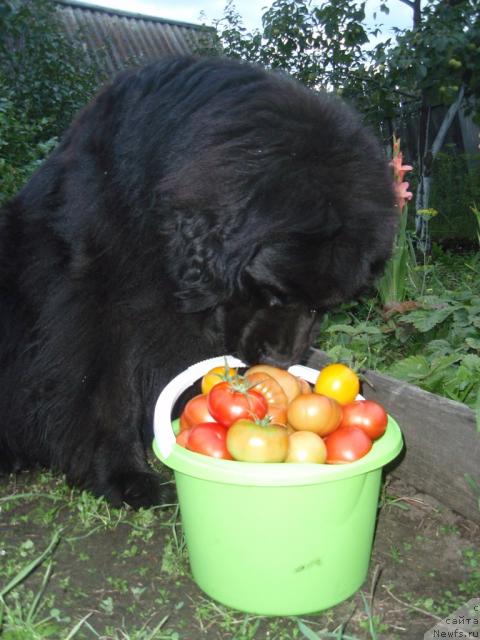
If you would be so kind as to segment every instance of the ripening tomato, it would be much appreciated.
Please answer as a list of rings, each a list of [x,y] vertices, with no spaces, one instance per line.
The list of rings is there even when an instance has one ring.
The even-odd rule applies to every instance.
[[[188,401],[183,410],[180,416],[179,427],[181,432],[182,431],[197,424],[209,422],[215,422],[215,420],[210,413],[208,409],[207,396],[202,394],[199,394]]]
[[[308,393],[312,393],[312,389],[308,381],[300,377],[297,377],[298,382],[300,386],[300,392],[304,394]]]
[[[281,386],[287,398],[287,402],[290,403],[301,391],[300,383],[296,376],[285,370],[278,367],[271,366],[271,365],[260,364],[254,366],[247,370],[246,375],[247,376],[256,372],[265,373],[275,379]]]
[[[372,446],[372,441],[364,431],[357,427],[344,427],[336,430],[324,439],[327,451],[327,463],[334,464],[346,463],[355,461],[367,454],[370,450]]]
[[[360,385],[359,378],[353,370],[344,364],[338,363],[328,365],[321,370],[317,378],[314,389],[316,393],[325,395],[334,399],[342,405],[352,402],[356,397],[360,389]]]
[[[262,394],[268,403],[267,414],[271,418],[271,422],[284,425],[287,421],[287,398],[281,386],[276,380],[266,373],[258,371],[246,375],[246,380],[252,385],[250,388]]]
[[[372,400],[358,400],[343,406],[342,419],[340,427],[352,426],[360,428],[374,441],[383,435],[386,429],[388,421],[388,416],[382,405]]]
[[[235,421],[244,418],[250,419],[255,417],[262,418],[266,415],[268,406],[266,399],[258,392],[252,389],[239,390],[233,385],[228,382],[222,382],[213,387],[210,391],[207,397],[208,410],[217,422],[227,427],[231,426]]]
[[[341,407],[337,401],[326,396],[315,393],[298,395],[290,404],[287,411],[287,415],[288,423],[296,430],[314,432],[321,436],[327,435],[335,430],[339,425],[341,418]]]
[[[226,446],[227,428],[221,424],[208,422],[192,427],[186,445],[187,449],[199,453],[212,457],[222,459],[233,459]]]
[[[273,424],[266,421],[254,421],[247,419],[240,419],[233,424],[228,430],[227,437],[227,448],[234,459],[239,461],[264,463],[283,462],[286,456],[288,448],[288,433],[286,428],[282,425]]]
[[[289,435],[289,442],[287,454],[285,461],[287,463],[325,463],[327,454],[326,446],[322,438],[314,432],[308,431],[295,431]]]
[[[176,436],[176,443],[185,448],[187,447],[187,444],[188,440],[191,430],[191,428],[187,428],[183,430]]]
[[[227,367],[223,366],[217,366],[208,371],[203,377],[201,383],[201,390],[204,395],[208,394],[212,387],[221,382],[226,381],[227,371]],[[236,369],[228,368],[228,374],[231,376],[235,376],[237,372]]]

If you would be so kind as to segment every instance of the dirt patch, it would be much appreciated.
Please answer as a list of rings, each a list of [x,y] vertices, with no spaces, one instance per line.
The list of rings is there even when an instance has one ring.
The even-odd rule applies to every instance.
[[[419,639],[437,621],[471,598],[480,595],[480,562],[479,527],[446,509],[430,497],[419,494],[399,481],[389,482],[383,488],[369,578],[355,596],[330,610],[302,618],[266,618],[239,613],[213,602],[198,589],[190,577],[187,554],[183,542],[177,506],[139,511],[113,510],[102,500],[68,489],[60,478],[44,473],[30,473],[0,481],[0,592],[4,589],[3,637],[9,640],[85,638],[152,640],[250,640],[257,639],[290,640],[298,638],[328,637],[356,639]],[[43,553],[56,535],[59,541],[43,559]],[[33,569],[26,576],[21,573],[27,568]]]

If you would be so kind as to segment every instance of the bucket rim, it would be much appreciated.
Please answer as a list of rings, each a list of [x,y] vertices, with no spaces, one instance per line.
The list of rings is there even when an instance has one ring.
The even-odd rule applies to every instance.
[[[324,483],[348,479],[380,469],[394,459],[403,448],[403,440],[400,428],[395,420],[390,415],[387,428],[382,437],[373,443],[372,448],[368,454],[356,461],[343,464],[291,463],[255,463],[218,459],[190,451],[175,443],[171,454],[167,457],[163,457],[155,438],[152,445],[155,455],[166,465],[176,472],[200,479],[219,483],[252,486],[293,486]]]

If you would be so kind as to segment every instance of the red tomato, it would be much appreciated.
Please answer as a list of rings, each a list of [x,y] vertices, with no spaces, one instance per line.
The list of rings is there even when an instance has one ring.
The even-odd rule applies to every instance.
[[[186,445],[189,450],[206,455],[211,457],[231,460],[232,457],[226,446],[227,428],[221,424],[209,422],[197,425],[191,428],[189,436]]]
[[[228,427],[241,418],[250,419],[257,417],[261,419],[266,415],[268,406],[265,398],[258,392],[252,389],[238,390],[228,382],[223,382],[214,386],[210,391],[207,397],[208,410],[215,420],[224,426]]]
[[[235,460],[250,462],[268,463],[273,462],[283,462],[287,454],[288,446],[288,431],[284,426],[261,421],[257,422],[247,419],[240,419],[233,424],[228,430],[227,439],[227,448]]]
[[[372,446],[372,441],[364,431],[357,427],[344,427],[336,430],[324,439],[327,451],[327,457],[326,462],[333,464],[352,462],[362,457],[368,453]]]
[[[286,424],[287,420],[287,397],[279,383],[274,378],[267,374],[261,371],[252,373],[246,375],[247,381],[252,384],[251,389],[259,392],[264,396],[268,404],[267,414],[271,417],[273,423],[280,424]]]
[[[363,430],[372,440],[376,440],[383,435],[386,429],[388,421],[388,416],[382,405],[372,400],[360,400],[349,403],[343,406],[343,416],[339,427],[357,427]]]
[[[290,404],[287,412],[288,422],[294,429],[304,431],[311,431],[316,433],[321,436],[325,436],[335,430],[340,422],[342,409],[337,401],[329,397],[314,393],[299,394]]]
[[[179,433],[176,438],[176,443],[185,448],[187,447],[187,444],[188,440],[191,430],[191,428],[186,428]]]
[[[180,418],[180,431],[182,431],[197,424],[209,422],[215,422],[215,420],[209,412],[207,402],[207,395],[200,394],[189,400],[185,406]]]

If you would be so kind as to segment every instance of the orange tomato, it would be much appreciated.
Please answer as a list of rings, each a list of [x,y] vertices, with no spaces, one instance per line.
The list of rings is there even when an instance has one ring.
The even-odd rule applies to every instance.
[[[287,397],[279,383],[271,376],[263,372],[259,372],[248,373],[246,377],[248,381],[252,386],[250,387],[263,395],[267,401],[267,415],[271,417],[273,423],[285,425],[287,420]]]
[[[352,402],[356,397],[360,389],[360,385],[359,378],[353,370],[344,364],[338,363],[328,365],[321,370],[317,378],[314,389],[315,393],[324,395],[334,399],[342,405]]]
[[[287,402],[290,403],[295,397],[299,395],[301,391],[300,384],[297,378],[289,372],[283,369],[269,365],[260,364],[254,366],[247,370],[246,375],[248,376],[252,373],[256,373],[258,372],[265,373],[273,378],[279,383],[287,398]]]
[[[176,437],[176,443],[185,448],[187,447],[187,445],[188,439],[192,429],[193,428],[189,427],[180,432]]]
[[[181,431],[183,431],[198,424],[208,422],[215,422],[215,419],[211,415],[208,409],[207,396],[203,394],[200,394],[190,399],[185,406],[180,416],[179,425]]]
[[[299,383],[301,391],[301,393],[305,394],[308,393],[312,393],[312,389],[308,381],[300,377],[296,377]]]
[[[339,425],[342,415],[342,410],[340,404],[335,400],[326,396],[315,393],[298,395],[288,406],[287,415],[288,422],[295,430],[306,431],[311,431],[321,436],[327,435],[335,430]]]

